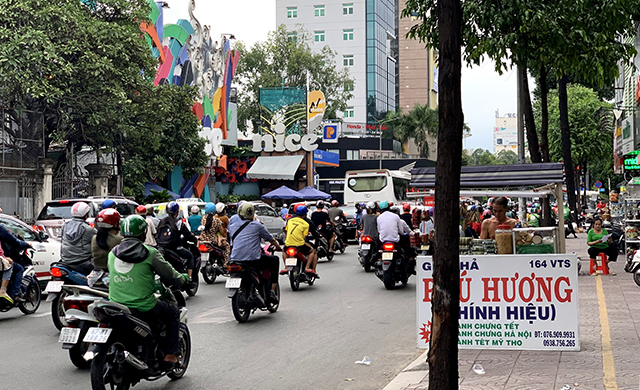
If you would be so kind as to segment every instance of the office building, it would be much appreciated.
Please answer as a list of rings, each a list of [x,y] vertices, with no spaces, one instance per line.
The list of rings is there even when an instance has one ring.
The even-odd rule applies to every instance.
[[[497,153],[502,150],[511,150],[517,154],[518,140],[518,132],[517,115],[514,113],[508,113],[501,117],[497,109],[495,113],[494,141],[494,153]]]

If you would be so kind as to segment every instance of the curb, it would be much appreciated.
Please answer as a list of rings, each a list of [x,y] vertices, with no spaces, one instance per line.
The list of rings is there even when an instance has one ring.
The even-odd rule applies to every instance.
[[[421,350],[421,355],[419,356],[405,368],[387,385],[382,390],[405,390],[408,386],[421,383],[424,378],[428,375],[428,370],[422,369],[422,366],[426,366],[425,358],[426,359],[425,350]]]

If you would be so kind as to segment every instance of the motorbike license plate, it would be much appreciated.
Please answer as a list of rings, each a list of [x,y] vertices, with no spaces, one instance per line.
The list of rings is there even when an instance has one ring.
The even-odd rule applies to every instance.
[[[361,244],[361,249],[364,250],[370,250],[370,244]]]
[[[83,340],[83,342],[98,343],[106,343],[110,334],[113,330],[109,328],[105,328],[91,327],[88,331]]]
[[[297,264],[297,259],[295,258],[287,258],[285,261],[285,265],[288,266],[296,266]]]
[[[45,289],[45,292],[49,293],[50,292],[60,292],[62,289],[63,284],[64,286],[64,281],[49,281]]]
[[[240,278],[230,278],[226,280],[225,288],[239,288],[241,284],[242,279]]]
[[[429,250],[430,246],[428,245],[421,245],[421,250]]]
[[[63,343],[76,344],[79,338],[81,332],[81,328],[73,328],[65,327],[61,329],[61,330],[58,342]]]
[[[382,255],[382,260],[392,260],[393,258],[393,252],[383,252]]]
[[[205,262],[209,260],[209,254],[210,256],[209,252],[202,252],[201,255],[201,261]]]

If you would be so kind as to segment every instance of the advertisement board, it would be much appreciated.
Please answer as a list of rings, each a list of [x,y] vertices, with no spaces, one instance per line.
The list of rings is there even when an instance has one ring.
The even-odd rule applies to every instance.
[[[323,143],[337,143],[339,134],[340,123],[332,123],[330,124],[324,124],[323,127]]]
[[[339,153],[330,152],[318,149],[313,151],[314,163],[319,165],[332,166],[336,167],[339,166]]]
[[[460,301],[458,346],[462,349],[493,349],[567,351],[580,351],[577,259],[575,254],[545,254],[541,255],[502,255],[460,256]],[[417,260],[417,348],[428,348],[431,335],[431,298],[434,287],[432,276],[433,262],[430,256],[419,256]]]

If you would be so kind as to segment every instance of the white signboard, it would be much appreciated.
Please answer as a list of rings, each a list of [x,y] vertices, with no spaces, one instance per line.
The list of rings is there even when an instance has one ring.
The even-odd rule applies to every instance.
[[[291,134],[285,137],[286,126],[280,122],[274,126],[275,136],[269,134],[261,136],[257,134],[252,137],[253,146],[252,149],[253,152],[260,152],[264,149],[265,152],[285,152],[283,151],[295,152],[301,149],[305,151],[310,152],[318,148],[316,143],[318,136],[314,134],[307,134],[302,136],[298,134]]]
[[[524,350],[580,351],[579,326],[577,259],[575,254],[547,254],[543,255],[508,255],[460,256],[460,301],[458,346],[462,349],[501,349]],[[428,348],[431,333],[431,295],[434,288],[432,276],[433,262],[431,257],[420,256],[417,260],[418,273],[417,292],[417,343],[419,348]]]

